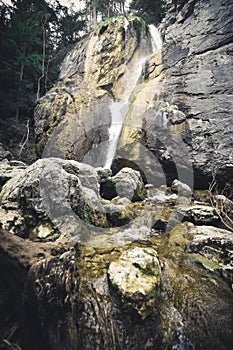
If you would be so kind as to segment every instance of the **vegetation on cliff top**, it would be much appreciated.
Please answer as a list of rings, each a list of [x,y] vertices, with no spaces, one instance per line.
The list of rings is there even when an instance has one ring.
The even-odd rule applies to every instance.
[[[44,0],[13,0],[11,6],[0,1],[0,78],[1,82],[0,91],[0,140],[11,149],[11,145],[8,144],[9,139],[15,141],[17,145],[22,138],[32,114],[35,102],[49,90],[58,77],[60,65],[66,53],[71,49],[71,45],[76,42],[88,31],[95,27],[100,20],[107,20],[113,16],[126,15],[126,0],[115,1],[109,0],[102,1],[94,0],[86,0],[84,10],[76,11],[72,5],[68,8],[56,0],[52,4]],[[161,18],[162,0],[154,1],[132,1],[129,11],[134,15],[141,16],[148,22],[156,22]]]

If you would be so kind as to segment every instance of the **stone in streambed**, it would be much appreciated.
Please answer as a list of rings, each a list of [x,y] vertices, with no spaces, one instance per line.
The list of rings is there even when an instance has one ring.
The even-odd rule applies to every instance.
[[[176,179],[172,182],[171,189],[172,191],[179,194],[180,195],[187,196],[191,196],[192,192],[191,188],[186,184]]]
[[[185,221],[186,220],[191,221],[196,224],[208,224],[215,223],[219,218],[214,207],[206,205],[194,205],[187,207],[183,208],[179,208],[179,213],[184,216]]]
[[[118,196],[121,198],[127,198],[133,201],[140,200],[142,190],[144,185],[140,172],[135,170],[131,168],[125,167],[120,170],[116,175],[108,179],[102,183],[101,190],[101,194],[103,198],[108,199],[112,199]]]
[[[124,300],[125,305],[130,306],[137,311],[140,316],[144,319],[150,314],[155,311],[160,282],[161,273],[159,261],[157,257],[157,252],[152,248],[136,247],[123,252],[118,261],[115,261],[110,264],[108,271],[109,279],[113,287],[117,289],[118,292]]]

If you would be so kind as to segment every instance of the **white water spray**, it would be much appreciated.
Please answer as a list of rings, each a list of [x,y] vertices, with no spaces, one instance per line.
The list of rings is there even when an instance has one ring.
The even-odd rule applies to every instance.
[[[106,168],[110,168],[115,155],[119,139],[122,129],[129,107],[130,102],[129,100],[132,93],[137,84],[142,72],[143,67],[146,60],[150,55],[148,54],[146,55],[142,55],[140,59],[128,69],[127,74],[126,85],[124,91],[124,100],[111,103],[110,107],[111,113],[111,125],[109,129],[109,145],[105,163],[104,166]],[[162,41],[160,37],[159,33],[157,29],[154,25],[150,25],[149,30],[151,38],[151,42],[153,53],[161,49],[162,45]],[[125,24],[125,29],[127,34],[128,20]]]
[[[126,85],[124,89],[124,100],[118,101],[113,101],[110,106],[111,114],[111,125],[109,129],[109,145],[107,153],[106,160],[104,166],[106,168],[110,168],[115,155],[119,139],[122,129],[129,107],[131,93],[132,93],[141,75],[142,69],[146,58],[142,58],[136,62],[130,70],[128,70],[126,74],[127,74]]]
[[[151,41],[153,52],[153,53],[162,48],[162,40],[159,32],[155,25],[151,24],[147,27],[149,27],[149,31],[151,36]]]

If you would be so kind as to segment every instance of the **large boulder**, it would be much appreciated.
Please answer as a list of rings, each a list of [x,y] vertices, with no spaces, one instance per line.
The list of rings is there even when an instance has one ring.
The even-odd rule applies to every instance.
[[[187,222],[179,225],[170,233],[170,244],[180,247],[183,246],[187,252],[191,253],[189,256],[190,260],[201,266],[209,272],[217,275],[221,275],[230,285],[232,289],[233,277],[233,235],[232,231],[212,226],[203,225],[197,226]]]
[[[83,240],[85,240],[85,224],[83,227],[81,222],[85,222],[92,225],[101,226],[106,226],[106,217],[104,213],[100,199],[99,192],[98,176],[96,170],[88,165],[69,160],[63,160],[56,158],[48,158],[39,160],[15,176],[4,185],[0,196],[1,212],[1,224],[3,228],[23,237],[29,237],[32,239],[55,239],[62,235],[83,235]]]
[[[233,269],[233,251],[232,247],[233,239],[233,233],[228,230],[215,227],[211,226],[190,226],[189,233],[193,236],[190,247],[192,252],[198,252],[207,257],[217,260],[222,263],[227,264]]]
[[[178,212],[182,215],[183,219],[184,220],[191,221],[196,224],[213,224],[219,221],[219,217],[214,207],[206,205],[201,205],[195,204],[197,205],[186,206],[188,207],[182,207],[178,209]]]
[[[142,190],[144,185],[140,172],[133,169],[125,167],[120,170],[115,176],[107,178],[106,180],[102,182],[101,189],[101,195],[104,197],[102,198],[111,199],[118,196],[121,198],[127,198],[132,201],[138,200],[142,194]]]

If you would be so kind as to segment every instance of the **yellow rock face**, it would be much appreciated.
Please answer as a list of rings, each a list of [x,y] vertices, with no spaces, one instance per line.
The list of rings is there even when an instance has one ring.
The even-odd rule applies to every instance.
[[[37,138],[37,155],[51,156],[86,161],[83,157],[100,143],[108,139],[108,131],[111,121],[111,112],[109,106],[113,100],[123,99],[127,96],[126,100],[136,81],[130,81],[131,72],[136,70],[142,57],[149,48],[146,42],[146,34],[144,22],[136,18],[127,20],[124,16],[100,24],[87,38],[80,42],[76,46],[67,56],[62,65],[59,82],[39,101],[35,111],[35,131]]]

